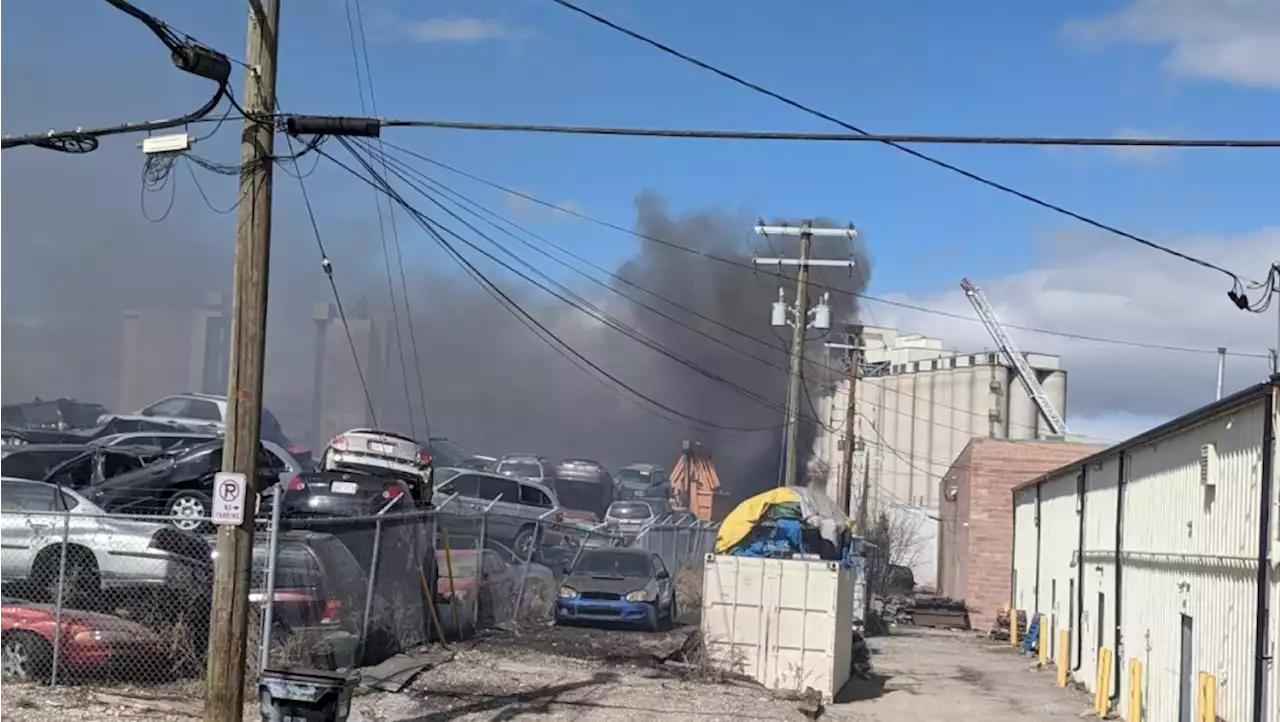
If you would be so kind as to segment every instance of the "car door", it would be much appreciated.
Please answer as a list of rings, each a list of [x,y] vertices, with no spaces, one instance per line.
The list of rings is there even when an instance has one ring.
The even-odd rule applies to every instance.
[[[433,494],[433,503],[442,513],[457,515],[474,515],[482,512],[487,504],[480,499],[480,478],[477,474],[461,473],[438,485]]]
[[[520,484],[516,480],[505,477],[485,475],[480,477],[479,498],[485,502],[492,502],[489,517],[489,531],[498,539],[507,542],[513,541],[520,528],[528,522],[526,508],[520,504]]]
[[[41,549],[61,538],[59,518],[50,513],[55,509],[57,488],[41,482],[14,480],[5,480],[0,485],[0,573],[6,579],[25,579],[30,576],[35,558]]]

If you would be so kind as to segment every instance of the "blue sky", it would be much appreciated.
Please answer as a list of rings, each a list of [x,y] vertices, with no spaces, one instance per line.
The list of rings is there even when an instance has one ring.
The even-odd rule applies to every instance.
[[[652,37],[874,131],[966,134],[1268,136],[1280,117],[1280,13],[1274,0],[1230,3],[1207,0],[1146,0],[1070,3],[989,2],[785,3],[750,0],[731,3],[583,1],[584,5]],[[864,230],[873,261],[873,293],[952,307],[959,275],[1010,286],[1120,253],[1133,274],[1166,267],[1155,254],[1086,232],[1080,225],[887,148],[867,144],[759,143],[482,134],[454,131],[394,130],[387,139],[513,187],[630,226],[636,193],[656,189],[679,211],[713,208],[770,216],[821,215],[854,222]],[[840,130],[644,46],[543,0],[452,2],[363,1],[379,114],[390,117],[616,125],[832,131]],[[1102,149],[931,147],[928,152],[1012,186],[1141,234],[1198,247],[1209,260],[1248,262],[1240,271],[1261,277],[1264,257],[1276,255],[1280,180],[1275,151],[1196,151],[1124,154]],[[147,117],[172,113],[177,101],[198,104],[206,88],[164,66],[144,30],[94,0],[60,0],[9,7],[4,28],[6,77],[38,64],[84,85],[85,101],[123,84]],[[282,30],[280,96],[288,111],[353,115],[360,111],[343,1],[286,2]],[[1203,328],[1128,327],[1113,317],[1064,330],[1212,347],[1223,343],[1258,350],[1270,345],[1271,324],[1229,315],[1204,319]],[[243,55],[244,5],[226,2],[163,4],[140,5],[234,56]],[[584,223],[538,214],[458,180],[458,188],[494,203],[606,264],[629,255],[633,239]],[[329,221],[368,217],[368,190],[337,173],[315,180]],[[40,116],[40,127],[91,123],[76,103],[64,101]],[[1218,278],[1180,269],[1153,283],[1205,283],[1212,303],[1225,304]],[[1020,299],[992,299],[1024,324],[1038,324]],[[983,337],[966,327],[955,343],[979,343]],[[954,330],[921,320],[927,331],[947,336]],[[1076,323],[1058,310],[1055,327]],[[883,320],[914,322],[885,310]]]

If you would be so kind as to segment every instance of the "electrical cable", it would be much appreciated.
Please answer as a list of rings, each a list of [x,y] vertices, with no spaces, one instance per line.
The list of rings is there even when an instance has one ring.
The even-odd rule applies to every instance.
[[[97,149],[99,138],[119,134],[152,131],[180,127],[203,119],[213,111],[226,94],[230,73],[230,61],[225,55],[199,43],[189,36],[184,39],[178,38],[167,25],[123,0],[106,0],[109,4],[142,22],[170,50],[172,62],[181,70],[217,82],[217,87],[210,99],[196,110],[176,118],[122,124],[100,128],[56,131],[18,136],[6,136],[0,140],[0,149],[31,146],[68,153],[87,153]]]
[[[615,280],[699,318],[789,358],[784,342],[774,343],[739,330],[652,291],[596,264],[488,208],[445,184],[434,179],[395,156],[388,155],[385,159],[402,173],[406,173],[451,197],[451,202],[514,240],[604,289],[621,297],[636,305],[734,352],[786,373],[789,366],[756,356],[650,306],[537,247],[491,220],[480,215],[476,209],[506,224]],[[847,371],[807,357],[806,363],[821,370],[839,372],[843,378]],[[885,385],[875,385],[883,392],[909,398],[913,404],[917,396]],[[940,407],[971,415],[976,418],[987,419],[987,414],[939,403]],[[890,407],[882,401],[875,405],[900,415],[909,415],[900,409]],[[932,422],[936,426],[966,433],[972,430]],[[368,153],[379,152],[366,142],[360,146]],[[424,193],[422,186],[414,185],[416,191]]]
[[[386,140],[387,147],[462,177],[552,210],[587,221],[630,236],[698,257],[788,281],[788,277],[773,272],[759,270],[749,264],[689,247],[652,235],[641,233],[621,225],[597,218],[572,208],[567,208],[474,174]],[[1007,328],[1075,340],[1162,351],[1216,355],[1218,351],[1213,349],[1149,343],[1082,334],[1007,323],[1001,323]],[[837,287],[819,287],[836,294],[856,298],[875,303],[958,320],[981,323],[981,319],[974,316],[940,310],[845,290]],[[1269,358],[1265,353],[1228,351],[1228,356],[1246,358]]]
[[[735,426],[707,421],[680,411],[644,394],[593,362],[561,339],[530,314],[485,276],[441,234],[439,230],[444,230],[457,237],[453,232],[427,217],[411,205],[366,161],[352,149],[355,156],[369,175],[376,180],[371,180],[322,150],[325,157],[360,180],[380,188],[389,196],[426,231],[431,234],[446,252],[456,261],[502,305],[532,330],[536,327],[535,336],[555,349],[561,349],[618,387],[624,389],[637,399],[665,412],[701,426],[729,431],[748,432],[775,431],[782,426],[778,424],[760,427]],[[592,379],[602,383],[602,379],[589,373]],[[574,363],[579,369],[583,369],[582,365]]]
[[[417,438],[417,423],[413,418],[413,405],[408,392],[408,365],[404,358],[404,339],[399,318],[399,304],[396,300],[396,283],[392,278],[392,262],[387,244],[387,221],[383,217],[383,194],[374,187],[374,205],[378,211],[378,237],[383,249],[383,268],[387,278],[387,292],[392,308],[392,325],[396,332],[396,348],[401,366],[401,379],[404,389],[404,411],[408,417],[411,438]],[[378,115],[378,100],[374,88],[374,70],[369,63],[369,48],[357,39],[356,22],[352,15],[352,0],[346,0],[347,20],[347,34],[351,43],[351,61],[356,70],[356,91],[360,97],[360,113],[365,114],[367,110],[365,103],[365,78],[369,79],[369,94],[374,115]],[[361,74],[360,49],[362,44],[365,48],[365,70]],[[396,237],[397,258],[399,256],[399,233]],[[361,23],[360,37],[364,39],[364,23]],[[389,205],[394,220],[394,206]],[[404,307],[408,308],[408,297],[404,301]],[[403,280],[403,260],[401,266],[401,277]],[[404,288],[403,293],[407,296],[408,288]]]
[[[321,259],[321,266],[331,288],[335,303],[350,349],[359,380],[363,391],[370,417],[375,428],[379,426],[376,412],[356,347],[333,273],[332,264],[326,252],[312,205],[302,175],[296,175]],[[285,134],[285,139],[289,146],[295,168],[300,154],[293,154],[293,145],[291,137]],[[308,146],[323,154],[319,147],[319,142],[315,141]]]
[[[987,186],[1067,217],[1202,267],[1225,275],[1234,282],[1232,292],[1237,292],[1242,284],[1242,277],[1223,267],[1160,244],[995,181],[892,140],[876,141],[936,166],[956,173]],[[566,0],[550,0],[556,4],[663,52],[755,92],[772,98],[793,108],[835,124],[860,135],[871,135],[867,131],[793,99],[710,64],[630,29]]]
[[[397,170],[392,170],[393,174],[474,233],[490,243],[543,280],[539,282],[467,240],[460,235],[437,222],[432,222],[439,228],[482,255],[570,306],[658,353],[679,363],[713,381],[729,387],[745,397],[773,410],[783,411],[782,405],[730,380],[663,346],[653,338],[629,326],[502,246],[492,238],[458,215]],[[807,422],[821,425],[820,421],[813,419],[801,419]],[[550,289],[543,283],[548,283],[558,288],[558,292]],[[363,164],[367,162],[357,155]]]
[[[1232,148],[1271,149],[1280,148],[1280,139],[1139,138],[1125,137],[979,136],[920,134],[819,133],[799,132],[693,129],[679,129],[475,122],[428,120],[382,119],[380,125],[387,128],[428,128],[496,132],[519,132],[544,134],[587,135],[694,139],[904,143],[923,144],[1055,146],[1112,147],[1199,148]]]

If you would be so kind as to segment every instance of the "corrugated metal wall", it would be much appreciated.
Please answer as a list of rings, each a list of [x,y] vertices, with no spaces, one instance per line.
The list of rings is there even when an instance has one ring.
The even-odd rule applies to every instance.
[[[1139,660],[1143,669],[1143,720],[1177,720],[1183,685],[1189,681],[1193,712],[1199,674],[1215,677],[1217,719],[1251,720],[1255,658],[1256,562],[1260,497],[1263,403],[1259,398],[1192,426],[1125,451],[1120,608],[1115,601],[1116,507],[1121,460],[1118,454],[1086,466],[1069,467],[1039,482],[1039,556],[1035,529],[1037,486],[1015,491],[1016,537],[1014,543],[1016,605],[1030,614],[1049,614],[1057,629],[1072,628],[1072,678],[1095,692],[1099,647],[1115,651],[1114,666],[1121,670],[1119,691],[1114,686],[1114,676],[1102,682],[1124,718],[1129,718],[1128,687],[1130,660]],[[1267,719],[1280,722],[1280,665],[1272,664]],[[1272,563],[1271,640],[1280,632],[1280,582]],[[1216,470],[1208,485],[1201,482],[1201,449],[1208,444],[1216,453]],[[1272,561],[1280,538],[1280,509],[1273,495]],[[1078,510],[1084,516],[1083,554],[1078,551]],[[1085,493],[1078,506],[1077,476],[1083,469]],[[1115,639],[1116,612],[1120,612],[1121,644]],[[1071,594],[1077,584],[1083,589],[1083,604]]]

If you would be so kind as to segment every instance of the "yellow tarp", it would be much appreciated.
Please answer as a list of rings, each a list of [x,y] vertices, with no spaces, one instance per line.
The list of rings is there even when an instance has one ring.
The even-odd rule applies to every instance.
[[[761,517],[770,506],[783,503],[797,503],[802,500],[793,488],[779,487],[754,496],[740,503],[723,521],[717,536],[715,549],[716,553],[724,553],[744,539],[754,527]]]

